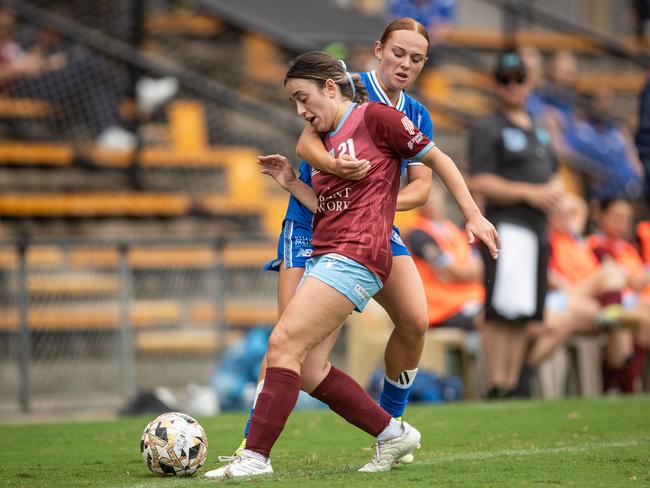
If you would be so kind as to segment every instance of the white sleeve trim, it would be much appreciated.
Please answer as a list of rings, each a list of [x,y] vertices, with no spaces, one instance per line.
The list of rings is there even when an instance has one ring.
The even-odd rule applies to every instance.
[[[410,160],[418,160],[425,154],[434,147],[435,147],[435,143],[431,141],[419,152],[415,155],[407,159]]]

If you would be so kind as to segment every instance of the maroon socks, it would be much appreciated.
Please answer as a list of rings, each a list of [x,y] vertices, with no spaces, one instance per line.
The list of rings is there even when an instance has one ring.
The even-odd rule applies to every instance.
[[[288,418],[296,403],[300,389],[300,375],[291,369],[269,367],[266,371],[266,376],[263,388],[257,400],[251,421],[245,448],[268,457],[272,448],[282,431]]]
[[[268,457],[273,446],[284,428],[286,421],[295,405],[300,389],[300,375],[290,369],[268,367],[263,388],[258,398],[250,423],[250,427],[246,443],[246,449]],[[374,437],[378,436],[390,424],[391,416],[374,401],[356,381],[338,369],[331,367],[330,372],[312,393],[313,397],[328,405],[330,409],[352,424]]]
[[[641,347],[636,343],[634,346],[634,351],[632,357],[627,361],[625,366],[620,373],[620,377],[619,382],[621,390],[625,393],[635,393],[636,391],[637,381],[643,373],[645,366],[647,351],[646,349]]]
[[[625,363],[622,368],[613,368],[604,363],[603,372],[604,387],[605,391],[618,388],[622,393],[629,394],[635,393],[637,380],[640,378],[644,370],[647,353],[647,350],[635,344],[633,354]]]
[[[349,422],[375,438],[390,424],[391,416],[376,403],[356,381],[346,374],[332,366],[329,373],[310,395],[328,405],[330,409]]]

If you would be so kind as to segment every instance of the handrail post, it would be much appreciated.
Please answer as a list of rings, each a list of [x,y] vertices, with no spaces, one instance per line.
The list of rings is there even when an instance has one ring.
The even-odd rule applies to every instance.
[[[129,246],[123,242],[119,247],[120,296],[119,314],[120,316],[120,343],[121,387],[124,398],[129,398],[133,396],[137,389],[136,353],[134,343],[134,332],[131,325],[130,314],[130,308],[132,296],[132,276],[128,256]]]
[[[30,383],[31,361],[31,338],[29,326],[29,297],[27,260],[26,256],[29,245],[29,238],[25,235],[20,241],[17,247],[18,253],[18,262],[17,289],[19,320],[19,331],[18,335],[19,347],[19,367],[20,373],[19,400],[20,408],[23,413],[28,413],[30,409]]]
[[[224,242],[222,238],[217,238],[214,243],[217,258],[215,262],[214,270],[215,278],[215,305],[214,326],[218,343],[218,351],[222,348],[225,340],[226,322],[226,279],[225,274],[226,272],[224,254]]]
[[[504,49],[515,49],[517,46],[517,41],[516,36],[519,26],[519,16],[521,13],[518,4],[511,0],[506,0],[503,6],[502,15],[502,28],[504,40]]]

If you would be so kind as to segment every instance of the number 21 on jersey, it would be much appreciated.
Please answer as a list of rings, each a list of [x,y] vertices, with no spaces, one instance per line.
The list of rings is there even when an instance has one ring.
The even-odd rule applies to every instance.
[[[354,139],[350,138],[345,141],[340,143],[338,147],[338,158],[343,157],[347,153],[351,159],[356,159],[356,154],[353,140]]]

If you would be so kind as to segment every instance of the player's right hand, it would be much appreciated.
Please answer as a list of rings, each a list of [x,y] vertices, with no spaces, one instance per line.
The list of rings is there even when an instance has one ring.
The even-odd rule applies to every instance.
[[[362,160],[357,160],[352,158],[348,155],[344,155],[335,159],[333,164],[333,168],[331,168],[331,173],[343,179],[350,180],[359,180],[366,176],[371,167],[370,162],[364,159]]]
[[[469,244],[473,244],[476,238],[483,242],[487,247],[493,259],[497,259],[498,257],[501,246],[500,238],[496,229],[493,224],[486,219],[480,212],[478,212],[468,219],[465,226]]]
[[[296,175],[289,161],[285,156],[277,154],[272,155],[258,156],[258,165],[261,166],[261,173],[270,176],[275,179],[278,184],[285,190],[290,191],[290,187],[297,179]]]

